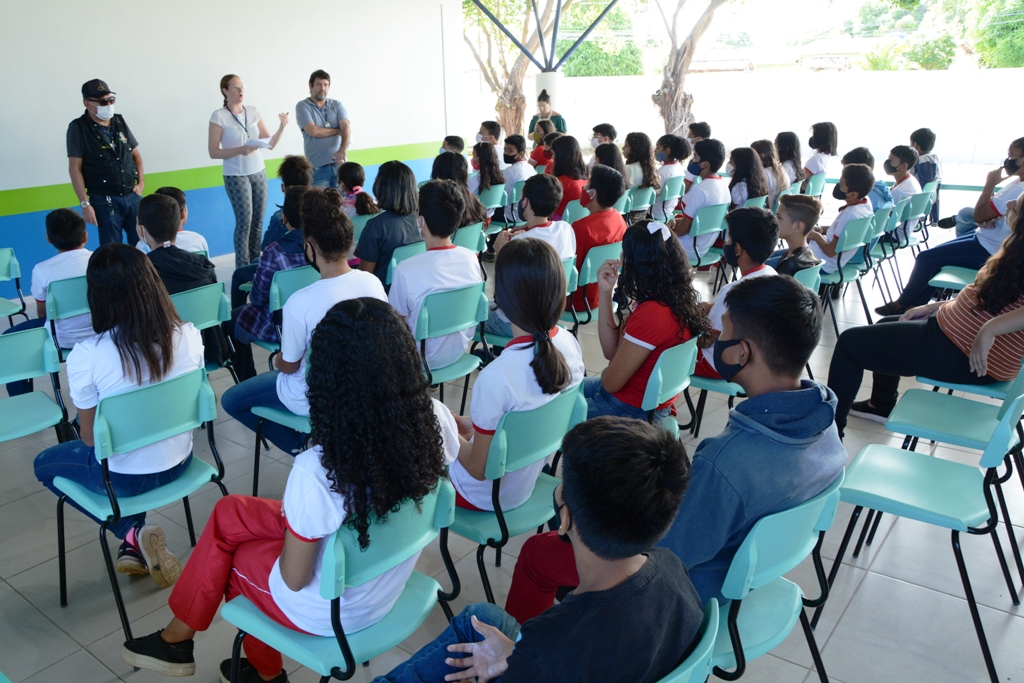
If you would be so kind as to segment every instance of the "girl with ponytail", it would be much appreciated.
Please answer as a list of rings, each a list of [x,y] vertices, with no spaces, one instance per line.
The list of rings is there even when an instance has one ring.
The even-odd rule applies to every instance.
[[[504,413],[532,410],[546,404],[563,392],[579,385],[585,373],[582,352],[576,338],[556,324],[564,310],[566,283],[564,270],[558,255],[552,246],[538,239],[527,238],[510,241],[499,251],[495,265],[495,302],[512,322],[513,338],[499,356],[481,371],[473,388],[471,419],[459,418],[461,445],[459,459],[450,467],[450,478],[457,491],[457,506],[469,509],[493,510],[491,481],[484,480],[487,454],[495,431]],[[540,461],[502,477],[499,500],[503,510],[511,510],[529,499],[544,462]]]

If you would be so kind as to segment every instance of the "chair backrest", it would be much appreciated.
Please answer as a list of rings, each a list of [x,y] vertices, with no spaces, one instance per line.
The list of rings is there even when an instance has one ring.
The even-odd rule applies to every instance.
[[[821,195],[823,191],[825,183],[825,173],[818,173],[810,176],[807,180],[807,186],[805,194],[809,196],[816,197]]]
[[[224,283],[215,283],[171,295],[171,300],[182,320],[191,323],[199,330],[205,330],[231,319],[231,308],[230,301],[226,295]]]
[[[538,164],[535,168],[535,172],[537,175],[544,174],[546,171],[546,164]]]
[[[1002,463],[1004,457],[1014,444],[1016,436],[1016,426],[1024,412],[1024,366],[1009,388],[997,414],[1000,420],[982,456],[980,466],[988,468],[995,467]]]
[[[361,234],[365,227],[367,222],[380,214],[367,214],[363,215],[357,215],[350,217],[353,224],[353,245],[358,244]]]
[[[909,200],[902,217],[902,221],[907,221],[925,217],[926,215],[926,209],[931,200],[931,192],[922,192],[910,196]]]
[[[698,643],[694,649],[679,666],[668,675],[659,680],[658,683],[703,683],[708,675],[712,656],[719,626],[719,607],[717,599],[710,599],[704,609],[704,617],[698,633],[699,639]]]
[[[199,427],[202,423],[216,419],[216,397],[207,380],[205,369],[199,368],[174,378],[101,399],[97,405],[94,426],[95,451],[97,459],[103,460],[116,453],[125,453]]]
[[[729,204],[720,204],[707,206],[700,208],[695,215],[693,221],[689,235],[693,237],[726,230],[725,229],[724,219],[729,207]]]
[[[570,257],[562,261],[566,279],[566,286],[567,296],[571,296],[579,286],[579,275],[575,265],[575,257]]]
[[[763,196],[761,197],[756,197],[748,199],[744,204],[744,208],[767,208],[768,196]]]
[[[926,193],[933,194],[935,193],[937,189],[939,184],[939,180],[934,180],[927,183],[922,187],[922,191]]]
[[[814,292],[818,291],[821,282],[820,271],[822,263],[818,262],[815,266],[798,270],[793,276],[798,282]]]
[[[841,472],[839,476],[822,492],[809,500],[788,509],[761,518],[752,528],[734,555],[722,588],[723,596],[731,600],[744,599],[750,590],[758,588],[780,577],[793,569],[809,556],[818,541],[819,532],[826,531],[831,527],[840,497],[839,491],[845,473]]]
[[[885,233],[892,233],[901,221],[906,208],[910,201],[910,197],[905,197],[898,202],[892,209],[885,228]]]
[[[577,424],[586,419],[587,409],[581,383],[565,391],[547,403],[532,410],[506,413],[500,420],[490,445],[485,468],[485,479],[494,480],[543,459],[559,450],[564,435]]]
[[[867,245],[867,236],[873,220],[873,216],[850,220],[844,228],[837,242],[836,249],[837,254],[844,253]]]
[[[619,213],[624,215],[630,212],[631,201],[629,192],[625,192],[616,203],[613,208]]]
[[[779,192],[772,207],[773,213],[777,213],[781,200],[782,196],[798,193],[800,184],[799,182],[795,182],[785,189]]]
[[[476,253],[481,253],[486,247],[486,238],[483,233],[484,226],[484,222],[479,222],[468,225],[462,227],[457,230],[452,239],[453,244],[466,248]]]
[[[877,210],[874,214],[871,226],[869,230],[868,237],[869,242],[881,237],[885,232],[889,217],[892,211],[892,207],[885,207]]]
[[[514,205],[518,203],[522,196],[522,191],[526,181],[524,179],[513,184],[512,189],[512,193],[508,200],[509,205]]]
[[[85,275],[78,277],[51,281],[48,286],[46,296],[46,310],[48,320],[58,320],[72,317],[90,312],[87,294],[87,280]]]
[[[481,191],[478,195],[482,204],[488,209],[496,209],[508,205],[507,193],[503,184],[498,184]]]
[[[321,567],[320,592],[322,599],[331,600],[340,597],[347,587],[362,585],[407,560],[436,538],[440,529],[446,528],[454,521],[455,491],[449,479],[440,479],[434,491],[426,495],[418,506],[411,500],[403,501],[397,512],[390,512],[384,521],[372,520],[369,528],[370,544],[366,550],[360,550],[357,532],[345,524],[327,539]]]
[[[648,380],[641,406],[641,410],[650,411],[681,393],[690,383],[690,378],[694,371],[697,359],[697,337],[667,349],[660,354]]]
[[[192,253],[203,256],[205,258],[209,258],[209,252],[206,250],[197,250],[193,252]]]
[[[0,248],[0,281],[7,281],[21,277],[20,265],[12,248]]]
[[[579,268],[578,279],[578,287],[597,283],[597,273],[600,267],[605,261],[619,259],[622,251],[622,241],[611,244],[593,247],[589,250]]]
[[[489,306],[485,291],[485,282],[479,283],[441,292],[435,292],[426,296],[418,314],[415,337],[416,341],[440,337],[474,327],[488,319]]]
[[[580,219],[585,217],[590,214],[586,209],[582,207],[579,200],[573,200],[568,202],[562,215],[562,220],[571,224]]]
[[[649,209],[653,204],[656,198],[656,192],[653,187],[640,188],[631,188],[628,193],[630,197],[631,211],[640,211]]]
[[[674,199],[680,199],[684,186],[685,176],[675,176],[664,181],[659,197],[659,201],[665,202]]]
[[[281,309],[290,297],[295,292],[316,282],[320,279],[320,273],[310,266],[277,271],[273,276],[269,296],[269,310],[273,312]]]
[[[11,333],[0,335],[0,357],[3,361],[0,365],[0,383],[6,383],[29,379],[60,371],[60,355],[46,328],[39,327]]]
[[[389,285],[392,283],[395,267],[401,262],[418,254],[425,253],[426,247],[424,241],[419,241],[396,248],[393,252],[386,274],[385,284]]]

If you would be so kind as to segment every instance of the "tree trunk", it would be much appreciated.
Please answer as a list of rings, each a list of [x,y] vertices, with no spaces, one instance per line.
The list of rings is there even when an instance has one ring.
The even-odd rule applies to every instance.
[[[495,107],[498,122],[504,131],[506,136],[516,134],[523,134],[524,117],[527,101],[523,89],[523,83],[529,62],[528,58],[520,53],[510,72],[510,76],[498,98]]]

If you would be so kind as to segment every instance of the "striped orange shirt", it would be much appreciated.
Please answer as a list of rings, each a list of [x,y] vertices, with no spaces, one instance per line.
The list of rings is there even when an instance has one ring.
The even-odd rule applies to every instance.
[[[996,316],[986,311],[977,309],[978,301],[977,287],[972,283],[962,290],[956,298],[939,308],[937,315],[938,324],[946,335],[965,355],[969,355],[973,343],[981,326]],[[987,364],[988,368],[987,375],[997,380],[1004,381],[1015,380],[1021,368],[1021,360],[1024,355],[1024,332],[1021,331],[997,336],[988,355]],[[1017,309],[1024,305],[1024,295],[1001,310],[1000,315]]]

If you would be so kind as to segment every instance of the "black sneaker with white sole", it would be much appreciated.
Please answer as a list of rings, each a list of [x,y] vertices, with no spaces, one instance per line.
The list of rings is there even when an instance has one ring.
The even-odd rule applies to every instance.
[[[888,419],[892,409],[883,409],[870,405],[869,401],[865,400],[852,403],[850,411],[850,415],[852,415],[884,424]]]
[[[160,636],[162,630],[144,637],[124,642],[121,655],[124,662],[134,667],[151,670],[170,676],[182,677],[195,675],[194,640],[188,640],[173,644],[165,642]]]
[[[236,683],[264,683],[263,680],[255,669],[249,662],[247,658],[241,657],[239,664],[239,669]],[[231,678],[231,658],[222,661],[220,666],[222,683],[232,683]],[[278,676],[268,683],[288,683],[288,679],[286,671],[282,670]]]

